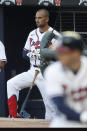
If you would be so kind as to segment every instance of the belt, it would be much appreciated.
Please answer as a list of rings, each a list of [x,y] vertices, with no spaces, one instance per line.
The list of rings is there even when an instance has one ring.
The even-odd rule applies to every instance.
[[[39,66],[35,65],[33,65],[33,67],[40,68]]]

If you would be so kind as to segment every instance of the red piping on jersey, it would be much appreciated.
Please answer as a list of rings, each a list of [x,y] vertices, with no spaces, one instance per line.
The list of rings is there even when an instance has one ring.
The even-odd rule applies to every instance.
[[[38,39],[39,42],[39,37],[37,33],[37,28],[35,32]],[[52,34],[54,30],[53,28],[52,32]]]
[[[34,39],[30,38],[30,45],[31,43],[33,40]]]
[[[38,39],[39,42],[39,37],[37,33],[37,28],[35,32]]]

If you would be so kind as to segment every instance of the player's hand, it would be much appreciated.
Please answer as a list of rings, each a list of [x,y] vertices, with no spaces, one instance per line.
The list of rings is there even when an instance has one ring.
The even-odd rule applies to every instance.
[[[48,47],[50,48],[48,49],[54,50],[57,48],[52,45]]]
[[[40,60],[40,54],[38,53],[35,54],[36,59]]]
[[[80,117],[80,121],[83,123],[87,123],[87,111],[85,111],[81,113]]]
[[[38,60],[40,60],[40,50],[36,50],[34,53],[35,58]]]
[[[30,58],[35,59],[40,59],[40,53],[36,52],[32,53],[34,52],[30,52],[26,55]]]
[[[34,53],[32,52],[30,52],[26,55],[30,58],[33,58],[34,57]]]

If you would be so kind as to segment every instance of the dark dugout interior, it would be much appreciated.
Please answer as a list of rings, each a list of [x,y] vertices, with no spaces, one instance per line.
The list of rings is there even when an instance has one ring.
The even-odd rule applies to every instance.
[[[25,44],[26,40],[28,36],[29,32],[36,28],[35,19],[35,14],[38,9],[41,9],[37,7],[37,8],[30,6],[31,7],[27,6],[18,7],[16,6],[12,6],[10,7],[5,7],[3,8],[4,14],[4,42],[6,51],[7,61],[8,61],[5,68],[5,77],[6,81],[15,76],[16,75],[28,70],[30,66],[30,63],[23,59],[22,54],[23,48]],[[35,112],[35,108],[37,107],[38,108],[36,114],[39,116],[36,116],[40,118],[40,116],[43,118],[44,118],[44,111],[45,111],[43,101],[40,101],[40,103],[36,102],[38,101],[34,101],[29,104],[29,106],[30,112]],[[29,100],[42,100],[41,94],[40,93],[37,87],[35,86],[32,90]],[[19,105],[19,112],[28,91],[28,89],[25,89],[21,91],[20,90]],[[49,25],[53,27],[53,26],[55,22],[53,19],[54,18],[55,20],[56,16],[57,15],[53,15],[53,17],[51,13]],[[7,106],[7,111],[6,115],[8,116],[8,108]],[[40,114],[42,113],[43,115],[38,115],[38,111]],[[32,107],[33,105],[33,109],[30,109]],[[34,114],[31,116],[34,117]],[[48,10],[50,11],[49,7]],[[40,111],[39,109],[40,107]],[[41,111],[41,113],[39,112]]]

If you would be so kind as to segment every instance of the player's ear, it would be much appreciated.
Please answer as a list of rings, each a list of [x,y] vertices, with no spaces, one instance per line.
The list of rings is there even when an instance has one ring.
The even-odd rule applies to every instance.
[[[47,24],[49,21],[49,17],[47,17],[46,20]]]

